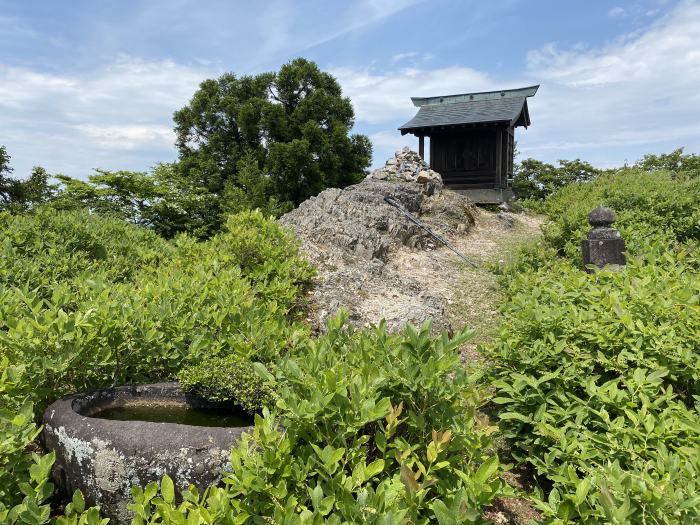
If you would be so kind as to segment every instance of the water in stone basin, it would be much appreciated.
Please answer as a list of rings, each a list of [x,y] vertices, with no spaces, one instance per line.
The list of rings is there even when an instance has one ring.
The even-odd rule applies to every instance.
[[[208,410],[182,406],[124,405],[126,406],[112,406],[101,410],[90,417],[122,421],[139,421],[173,423],[195,426],[224,427],[245,427],[253,424],[253,420],[244,414],[228,411]]]

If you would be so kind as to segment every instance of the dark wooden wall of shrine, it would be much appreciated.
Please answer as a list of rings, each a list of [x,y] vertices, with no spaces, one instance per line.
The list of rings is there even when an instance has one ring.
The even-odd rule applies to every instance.
[[[512,177],[514,140],[513,127],[466,128],[443,131],[435,131],[430,134],[430,164],[432,169],[440,173],[446,185],[455,189],[486,188],[507,188]]]

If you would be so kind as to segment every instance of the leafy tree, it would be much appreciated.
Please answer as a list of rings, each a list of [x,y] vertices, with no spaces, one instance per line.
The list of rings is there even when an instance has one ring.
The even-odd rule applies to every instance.
[[[225,185],[222,197],[222,211],[226,213],[236,213],[251,209],[259,209],[267,216],[279,216],[293,208],[290,202],[280,202],[279,198],[275,196],[274,181],[270,175],[262,172],[254,155],[248,154],[238,162],[238,175],[236,183],[230,181]]]
[[[343,97],[340,86],[332,76],[323,72],[312,62],[299,58],[283,66],[279,72],[237,77],[232,72],[203,82],[189,104],[175,113],[176,145],[180,154],[178,163],[158,165],[152,173],[98,170],[84,181],[65,176],[57,176],[64,189],[52,205],[61,209],[84,208],[152,228],[167,238],[185,230],[200,238],[208,238],[222,228],[227,214],[258,208],[266,215],[278,216],[328,187],[343,187],[361,180],[371,160],[371,144],[366,136],[349,134],[354,122],[354,114],[349,98]]]
[[[574,182],[583,182],[590,181],[602,172],[587,162],[576,159],[571,161],[567,160],[559,160],[559,167],[529,157],[517,166],[514,176],[513,188],[516,195],[520,198],[541,200],[563,187]]]
[[[209,237],[217,231],[220,223],[220,197],[182,177],[180,171],[172,164],[160,164],[150,173],[142,172],[97,170],[84,181],[61,175],[56,177],[63,185],[62,191],[52,203],[52,207],[64,210],[85,209],[151,228],[166,238],[172,237],[179,232],[186,231],[200,238]]]
[[[342,187],[359,181],[371,161],[371,144],[365,135],[348,135],[354,123],[354,112],[349,99],[343,96],[339,84],[330,74],[320,71],[316,64],[301,57],[282,66],[278,72],[238,77],[230,73],[203,82],[188,105],[175,113],[176,145],[180,153],[179,168],[185,178],[212,193],[234,200],[222,205],[223,209],[239,206],[242,201],[280,213],[329,187]]]
[[[656,171],[663,170],[677,173],[682,172],[686,173],[692,177],[700,177],[700,156],[693,154],[683,154],[684,148],[681,147],[672,151],[671,153],[658,155],[652,154],[647,154],[640,160],[635,163],[634,167],[647,171]]]
[[[48,183],[49,175],[43,167],[34,167],[28,179],[24,180],[16,179],[9,176],[13,171],[10,162],[11,158],[7,151],[5,146],[0,146],[0,210],[7,210],[13,212],[25,211],[48,201],[53,197],[56,187]]]

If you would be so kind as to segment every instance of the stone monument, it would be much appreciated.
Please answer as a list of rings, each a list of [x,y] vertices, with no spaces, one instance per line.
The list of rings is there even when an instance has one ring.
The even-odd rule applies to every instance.
[[[609,208],[599,206],[592,211],[588,217],[589,224],[593,227],[581,245],[583,266],[587,268],[590,264],[601,268],[607,265],[625,265],[626,261],[624,253],[625,249],[625,244],[618,231],[612,225],[616,219],[614,211]]]

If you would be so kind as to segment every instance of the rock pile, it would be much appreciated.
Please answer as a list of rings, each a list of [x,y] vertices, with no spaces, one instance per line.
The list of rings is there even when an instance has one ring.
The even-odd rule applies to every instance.
[[[281,218],[281,222],[294,230],[301,239],[307,256],[320,269],[311,293],[313,317],[309,320],[321,330],[327,319],[341,306],[350,312],[350,321],[359,325],[378,322],[382,318],[386,318],[389,329],[396,329],[409,321],[418,324],[429,318],[433,318],[436,329],[448,326],[441,301],[428,293],[409,275],[398,274],[386,264],[398,250],[429,250],[436,247],[436,241],[383,199],[390,197],[442,236],[467,231],[474,223],[476,210],[468,199],[454,192],[442,190],[442,182],[439,174],[431,170],[415,152],[405,148],[389,159],[384,167],[371,173],[361,183],[342,189],[329,189],[304,202],[296,209]]]
[[[394,157],[389,158],[386,162],[384,167],[374,171],[367,177],[378,180],[385,180],[395,182],[415,182],[427,185],[426,190],[431,193],[442,188],[442,180],[440,174],[430,169],[420,156],[409,148],[405,146],[403,149],[396,152]]]

